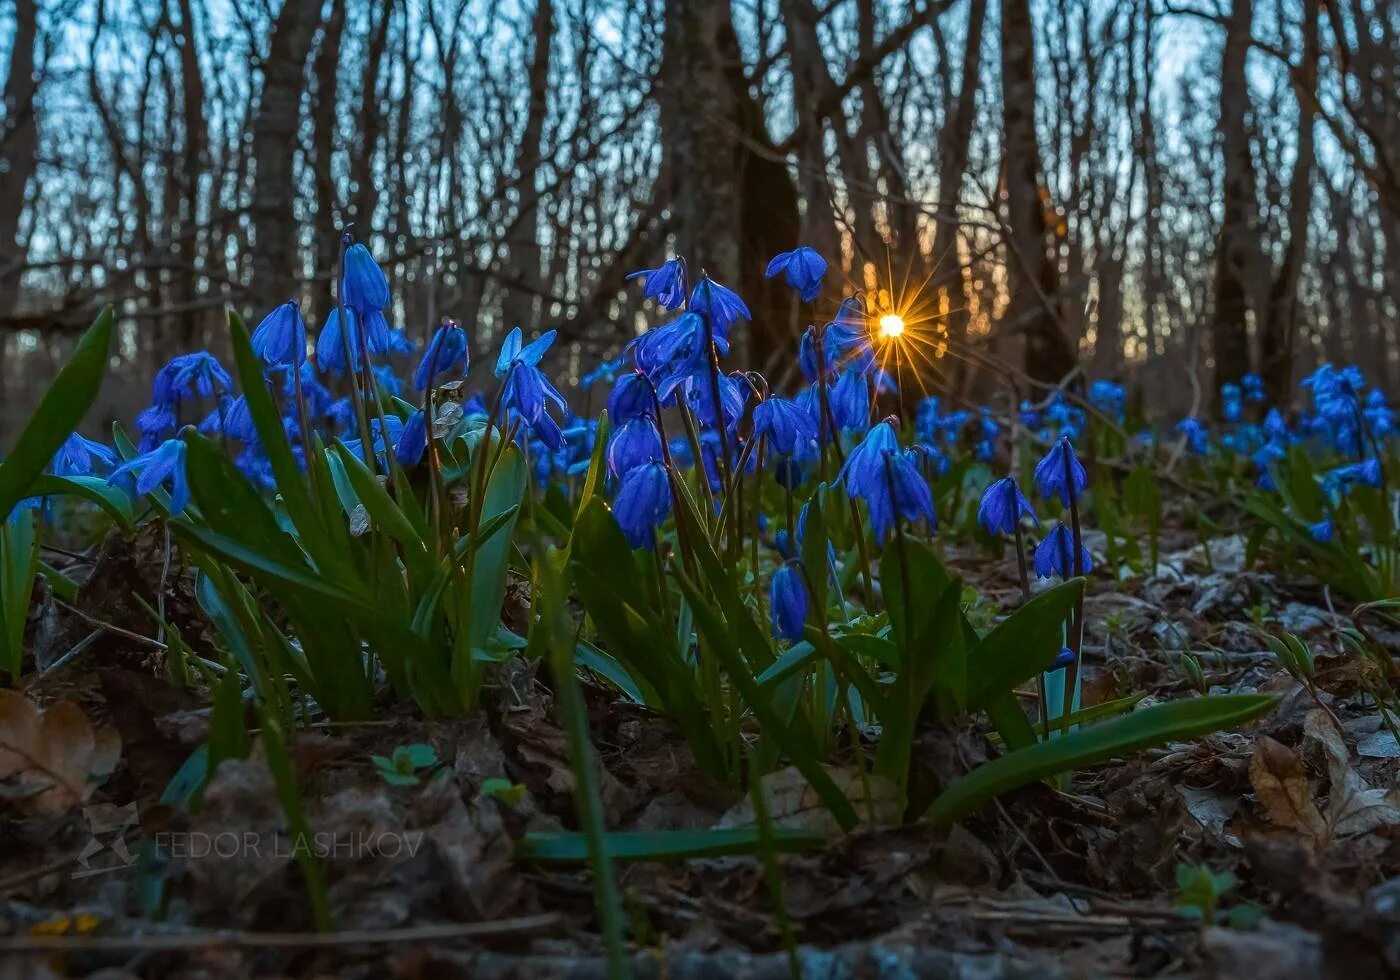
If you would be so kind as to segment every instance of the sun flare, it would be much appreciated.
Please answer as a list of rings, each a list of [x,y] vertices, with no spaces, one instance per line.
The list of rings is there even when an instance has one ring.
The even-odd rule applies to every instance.
[[[902,337],[906,329],[905,321],[898,313],[890,312],[881,316],[878,321],[879,334],[881,338],[892,340]]]

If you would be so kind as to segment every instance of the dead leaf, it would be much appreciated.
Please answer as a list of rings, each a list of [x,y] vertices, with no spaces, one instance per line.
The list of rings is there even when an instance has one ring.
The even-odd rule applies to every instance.
[[[789,767],[763,776],[762,787],[772,824],[777,827],[807,830],[834,836],[840,833],[840,828],[818,794],[796,767]],[[900,821],[900,806],[898,790],[890,781],[847,767],[824,767],[836,786],[852,804],[864,823],[876,827],[894,826]],[[750,826],[755,822],[752,799],[747,797],[723,815],[715,826],[720,829]]]
[[[1249,768],[1250,780],[1257,797],[1273,823],[1300,832],[1314,849],[1328,837],[1328,825],[1315,805],[1301,761],[1293,751],[1270,737],[1260,735]]]
[[[87,799],[93,791],[114,769],[120,754],[120,741],[114,729],[104,729],[96,733],[81,708],[69,701],[58,702],[43,711],[18,692],[0,689],[0,780],[19,774],[21,785],[38,785],[45,788],[25,798],[28,804],[43,813],[60,813]]]
[[[1362,834],[1378,828],[1400,823],[1400,788],[1387,790],[1372,788],[1355,769],[1341,732],[1330,714],[1320,709],[1308,713],[1304,725],[1305,742],[1320,748],[1327,765],[1331,787],[1327,809],[1327,820],[1334,834],[1339,837]]]

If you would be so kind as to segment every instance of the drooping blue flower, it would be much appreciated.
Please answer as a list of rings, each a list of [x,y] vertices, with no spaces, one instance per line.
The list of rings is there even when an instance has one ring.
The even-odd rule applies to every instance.
[[[705,325],[703,319],[691,310],[667,323],[649,330],[634,341],[632,345],[636,367],[659,387],[666,381],[707,371],[709,356],[705,339]],[[728,340],[716,333],[715,338],[716,348],[721,355],[728,353]]]
[[[415,466],[423,457],[427,444],[427,431],[425,413],[421,408],[411,413],[403,424],[395,448],[395,457],[402,466]]]
[[[1286,440],[1289,435],[1287,423],[1281,411],[1276,407],[1270,409],[1266,416],[1263,426],[1264,434],[1271,440]]]
[[[94,470],[94,460],[105,466],[113,466],[116,461],[116,454],[104,444],[86,438],[75,431],[60,447],[53,458],[51,467],[53,474],[60,476],[89,476]]]
[[[246,443],[253,443],[257,441],[257,433],[245,395],[240,395],[230,401],[225,411],[223,419],[223,434],[227,437],[237,439]]]
[[[165,439],[155,450],[141,454],[117,467],[108,478],[108,483],[116,483],[131,475],[135,475],[135,491],[138,496],[149,494],[160,485],[168,483],[170,495],[170,513],[177,514],[182,513],[189,501],[189,490],[185,472],[186,445],[180,438]]]
[[[1033,507],[1020,490],[1013,477],[1008,476],[995,481],[988,486],[981,499],[978,512],[978,523],[989,534],[1014,534],[1022,516],[1030,516],[1034,522],[1036,518]]]
[[[1309,535],[1319,543],[1330,543],[1334,534],[1334,526],[1330,514],[1319,521],[1308,526]]]
[[[1072,439],[1077,438],[1083,429],[1086,414],[1080,409],[1070,404],[1060,392],[1055,392],[1044,412],[1043,422],[1059,436],[1067,436]]]
[[[630,470],[622,480],[613,505],[613,514],[632,548],[652,547],[654,532],[670,512],[672,500],[669,480],[664,466],[655,460]]]
[[[1040,414],[1029,400],[1023,400],[1020,404],[1018,410],[1018,421],[1023,425],[1033,429],[1040,427]]]
[[[808,382],[815,382],[823,374],[829,377],[838,371],[849,370],[861,373],[868,371],[875,363],[874,348],[863,303],[859,296],[853,295],[842,301],[835,319],[820,327],[809,327],[804,333],[799,346],[799,366]]]
[[[177,417],[172,407],[158,403],[147,408],[137,416],[136,427],[141,436],[139,447],[141,452],[150,451],[160,444],[177,427]]]
[[[815,418],[809,411],[790,400],[775,396],[761,401],[753,410],[753,434],[755,438],[766,437],[770,448],[786,456],[794,456],[817,439],[817,427]]]
[[[1344,492],[1355,484],[1378,488],[1382,485],[1383,472],[1380,460],[1375,457],[1370,457],[1365,460],[1333,469],[1324,475],[1324,479],[1327,484]]]
[[[1209,429],[1195,416],[1182,419],[1173,429],[1185,437],[1187,447],[1193,454],[1204,455],[1209,451]]]
[[[622,478],[633,469],[663,456],[663,448],[660,434],[650,416],[634,416],[615,428],[608,439],[607,458],[609,470],[614,478]]]
[[[1245,400],[1252,403],[1264,402],[1267,398],[1262,377],[1256,373],[1251,372],[1244,375],[1241,379]]]
[[[381,311],[389,304],[390,296],[387,278],[364,243],[355,243],[346,250],[344,257],[341,300],[343,304],[362,316]]]
[[[900,452],[894,426],[889,419],[872,427],[866,438],[849,453],[837,477],[849,497],[864,499],[869,507],[871,524],[877,541],[882,543],[897,518],[935,520],[931,491],[919,472],[916,456],[913,452]]]
[[[1047,501],[1058,495],[1065,507],[1071,506],[1071,500],[1075,499],[1087,487],[1087,473],[1075,454],[1069,436],[1062,436],[1036,465],[1034,472],[1034,483],[1038,493]]]
[[[827,268],[827,261],[812,248],[807,246],[800,246],[794,250],[778,254],[769,263],[765,271],[765,277],[771,278],[781,273],[786,273],[785,278],[788,284],[799,293],[803,302],[810,302],[818,295],[822,287],[822,281]]]
[[[848,369],[841,374],[834,385],[829,388],[827,398],[833,422],[840,431],[859,431],[868,425],[870,413],[869,392],[864,376],[858,370]],[[818,395],[818,408],[820,403]]]
[[[413,374],[413,383],[416,390],[423,391],[434,377],[445,374],[459,367],[465,372],[468,364],[468,346],[465,331],[453,321],[445,322],[435,331],[428,344],[423,357]]]
[[[220,435],[224,432],[225,416],[234,399],[228,395],[221,395],[218,400],[218,405],[195,427],[200,434],[213,438]]]
[[[1059,653],[1049,669],[1052,670],[1058,670],[1063,669],[1071,665],[1075,659],[1074,652],[1068,647],[1062,647]]]
[[[1378,439],[1388,437],[1395,429],[1394,413],[1390,408],[1385,395],[1379,388],[1373,388],[1366,397],[1363,415],[1371,435]]]
[[[609,383],[614,382],[627,360],[625,349],[623,354],[610,360],[604,360],[592,371],[587,373],[580,379],[579,386],[582,390],[587,391],[595,384],[601,381]]]
[[[607,401],[607,415],[614,425],[636,417],[653,415],[655,410],[653,390],[650,383],[644,375],[634,371],[621,375],[616,381]]]
[[[1034,569],[1038,578],[1049,578],[1056,574],[1067,579],[1075,574],[1073,556],[1073,537],[1071,529],[1063,523],[1058,523],[1037,546],[1034,553]],[[1080,555],[1083,573],[1087,574],[1093,568],[1091,556],[1087,548],[1081,544]]]
[[[153,403],[155,407],[172,408],[187,396],[209,397],[231,390],[232,381],[227,372],[211,354],[204,350],[176,356],[157,372],[153,385]]]
[[[1277,489],[1272,476],[1272,464],[1283,459],[1287,455],[1284,449],[1277,441],[1272,441],[1262,444],[1252,456],[1252,461],[1257,473],[1256,484],[1261,489],[1272,492]]]
[[[1221,386],[1221,397],[1222,415],[1226,422],[1235,423],[1239,422],[1243,413],[1243,390],[1239,385],[1227,382]]]
[[[679,258],[672,258],[655,269],[640,270],[627,274],[626,281],[644,276],[644,297],[656,299],[663,309],[672,310],[680,308],[685,303],[685,273],[683,264]]]
[[[797,641],[802,638],[810,602],[810,597],[801,565],[793,560],[788,560],[776,570],[770,584],[770,615],[772,634],[777,640]]]
[[[717,428],[721,423],[721,410],[723,415],[723,425],[726,430],[732,430],[744,413],[747,397],[751,390],[746,380],[741,380],[742,376],[720,374],[712,381],[708,372],[702,372],[683,378],[674,378],[664,384],[660,391],[663,403],[670,404],[670,393],[678,388],[683,391],[687,402],[702,426],[711,429]],[[718,412],[715,403],[715,388],[717,388],[720,404]]]
[[[347,315],[343,330],[339,308],[330,311],[318,336],[315,352],[316,363],[321,371],[340,373],[350,369],[357,369],[360,361],[360,341],[358,331],[352,316]]]
[[[689,310],[708,319],[717,340],[721,337],[727,339],[728,328],[739,320],[752,320],[750,310],[738,294],[706,276],[702,277],[691,294]]]
[[[1098,380],[1091,384],[1088,393],[1088,398],[1091,404],[1099,411],[1118,422],[1123,420],[1125,404],[1125,392],[1122,385],[1106,380]]]
[[[413,354],[417,346],[404,329],[390,330],[389,354]]]
[[[301,365],[306,359],[306,327],[298,305],[290,300],[278,306],[264,317],[252,334],[251,345],[256,356],[267,365]]]
[[[391,397],[398,398],[402,393],[403,385],[392,365],[386,364],[373,366],[372,371],[376,383],[383,393]]]

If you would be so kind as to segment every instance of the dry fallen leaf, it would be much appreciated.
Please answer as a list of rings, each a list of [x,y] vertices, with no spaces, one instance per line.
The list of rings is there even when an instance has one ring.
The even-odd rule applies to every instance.
[[[114,769],[120,753],[120,741],[114,729],[94,730],[81,708],[72,702],[62,701],[42,710],[18,692],[0,689],[0,780],[19,774],[20,783],[31,788],[42,787],[26,797],[26,804],[42,812],[58,813],[88,799],[93,791]]]
[[[1326,761],[1331,787],[1327,808],[1327,820],[1335,836],[1342,837],[1365,833],[1375,829],[1400,823],[1400,788],[1387,790],[1372,788],[1355,769],[1341,733],[1331,715],[1320,708],[1309,713],[1304,724],[1305,742],[1319,746]]]
[[[1273,823],[1299,832],[1314,851],[1329,836],[1328,825],[1315,805],[1301,761],[1292,750],[1268,736],[1260,736],[1249,765],[1249,776],[1257,797]]]
[[[776,827],[800,829],[835,836],[841,828],[801,772],[793,766],[763,776],[762,789],[772,823]],[[852,804],[864,823],[880,827],[894,826],[900,821],[899,792],[891,782],[881,777],[865,774],[853,767],[824,767],[835,785]],[[721,829],[752,826],[756,820],[751,797],[746,798],[729,810],[715,826]]]

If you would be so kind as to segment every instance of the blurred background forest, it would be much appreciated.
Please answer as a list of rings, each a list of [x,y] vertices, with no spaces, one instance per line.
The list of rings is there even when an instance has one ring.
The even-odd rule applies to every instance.
[[[925,339],[922,385],[961,398],[990,398],[1009,377],[1053,386],[1074,372],[1121,381],[1151,414],[1210,413],[1218,385],[1255,370],[1281,399],[1316,362],[1357,362],[1393,396],[1400,384],[1400,1],[1382,0],[505,0],[0,0],[0,428],[12,433],[101,303],[117,304],[123,337],[101,413],[129,419],[146,402],[152,371],[174,354],[205,346],[222,356],[227,305],[253,318],[296,296],[314,325],[329,308],[338,228],[351,221],[392,277],[395,324],[421,340],[445,314],[467,325],[478,362],[510,325],[559,328],[575,379],[642,328],[640,292],[622,278],[679,251],[742,293],[755,312],[744,355],[779,384],[795,372],[794,339],[808,321],[831,318],[843,290],[884,289]],[[828,293],[799,308],[786,284],[761,278],[767,259],[802,242],[833,260]]]

